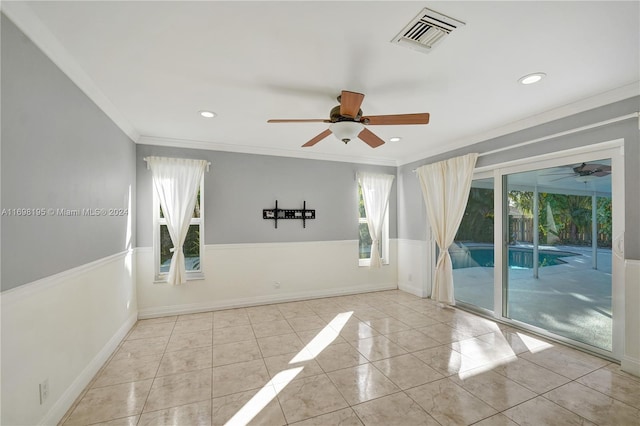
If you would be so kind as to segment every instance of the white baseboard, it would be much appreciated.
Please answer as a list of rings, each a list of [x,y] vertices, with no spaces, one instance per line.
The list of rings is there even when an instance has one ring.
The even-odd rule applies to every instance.
[[[377,269],[358,266],[358,240],[333,241],[233,244],[205,245],[205,255],[201,263],[205,279],[192,281],[181,286],[154,283],[153,254],[147,250],[137,250],[136,274],[138,310],[140,318],[146,318],[283,302],[393,289],[397,289],[396,245],[394,240],[390,241],[390,264]]]
[[[636,359],[626,356],[624,356],[621,362],[621,369],[626,372],[633,375],[640,377],[640,360]]]
[[[621,362],[622,370],[640,377],[640,287],[638,284],[640,281],[640,260],[626,259],[624,271],[625,277],[625,281],[624,310],[625,308],[624,333],[624,353]]]
[[[138,314],[134,312],[118,330],[102,349],[91,361],[55,403],[43,418],[40,424],[45,425],[57,424],[63,417],[78,397],[87,386],[117,348],[120,343],[131,329],[138,319]]]
[[[41,421],[40,424],[45,425],[57,424],[71,407],[78,397],[113,353],[132,327],[136,323],[138,315],[134,312],[93,359],[53,405]]]
[[[2,397],[2,424],[57,424],[118,345],[137,319],[136,289],[132,274],[134,270],[132,251],[127,250],[1,293],[3,327],[2,334],[2,379],[4,390]],[[37,395],[38,384],[45,380],[49,382],[48,399],[41,404]],[[74,363],[70,364],[67,357],[73,352]]]
[[[216,302],[212,301],[200,303],[166,306],[143,309],[138,312],[138,318],[143,319],[165,316],[186,314],[209,311],[246,307],[267,304],[281,303],[295,301],[363,293],[390,290],[394,290],[398,288],[396,283],[382,284],[384,285],[347,287],[339,290],[326,290],[292,293],[280,295],[258,296],[249,298],[233,299]]]
[[[398,275],[399,289],[423,298],[428,296],[431,288],[431,275],[433,269],[431,251],[431,243],[425,240],[398,239]]]
[[[398,289],[422,298],[425,297],[423,289],[416,283],[414,282],[399,282],[398,285]]]

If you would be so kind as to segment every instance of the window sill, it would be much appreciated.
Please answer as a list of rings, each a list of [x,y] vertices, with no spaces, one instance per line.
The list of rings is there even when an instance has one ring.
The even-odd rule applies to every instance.
[[[370,259],[359,259],[359,267],[369,267],[370,265]],[[385,266],[389,265],[389,261],[385,260],[387,259],[382,259],[382,266]]]
[[[187,273],[187,281],[193,281],[204,280],[205,278],[204,274],[201,272],[194,272],[190,273]],[[167,283],[166,279],[168,275],[164,274],[163,275],[157,276],[154,279],[153,284],[165,284]]]

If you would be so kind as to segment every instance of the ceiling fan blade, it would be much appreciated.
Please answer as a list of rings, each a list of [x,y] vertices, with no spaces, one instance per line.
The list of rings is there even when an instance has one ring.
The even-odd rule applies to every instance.
[[[325,119],[270,119],[266,122],[271,123],[282,123],[301,122],[320,122],[329,123],[332,121]]]
[[[385,143],[385,141],[366,128],[364,128],[358,135],[358,137],[371,147],[374,148],[378,147]]]
[[[352,92],[343,90],[341,93],[340,102],[340,115],[347,116],[353,118],[357,116],[359,111],[365,95],[360,93]]]
[[[332,134],[331,130],[327,129],[319,134],[317,136],[310,140],[306,143],[301,146],[303,147],[310,147],[314,145],[323,139]]]
[[[610,173],[612,168],[610,167],[612,166],[604,165],[598,165],[597,167],[593,169],[593,172],[606,172]]]
[[[430,113],[416,113],[414,114],[381,115],[375,116],[368,116],[362,117],[361,122],[368,125],[400,125],[423,124],[429,124]]]

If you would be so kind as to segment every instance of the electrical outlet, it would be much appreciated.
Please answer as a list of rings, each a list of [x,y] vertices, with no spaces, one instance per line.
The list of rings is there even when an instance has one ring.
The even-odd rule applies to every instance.
[[[281,282],[278,281],[274,282],[274,287],[275,289],[279,289],[280,287],[280,283]]]
[[[39,384],[40,402],[41,406],[47,399],[49,394],[49,387],[48,378],[43,381],[43,382]]]
[[[412,274],[408,274],[408,280],[410,283],[413,279],[413,278]]]

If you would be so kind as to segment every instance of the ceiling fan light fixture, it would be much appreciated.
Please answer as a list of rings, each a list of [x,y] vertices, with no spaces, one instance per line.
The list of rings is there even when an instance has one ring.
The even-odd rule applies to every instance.
[[[545,73],[541,72],[535,72],[537,73],[532,73],[524,76],[522,77],[518,80],[521,84],[526,85],[528,85],[536,83],[543,79],[546,75]]]
[[[358,122],[352,121],[340,121],[331,124],[329,128],[336,138],[346,144],[351,140],[357,138],[358,134],[364,129],[364,125]]]
[[[429,124],[429,113],[420,113],[364,116],[360,108],[365,94],[343,90],[337,100],[341,103],[330,111],[329,119],[268,119],[268,123],[316,122],[331,123],[328,128],[302,145],[302,147],[310,147],[332,134],[339,140],[346,144],[356,137],[373,149],[385,144],[384,140],[368,129],[364,125],[396,125]]]
[[[399,142],[401,139],[401,137],[392,137],[388,140],[390,140],[390,142]]]

